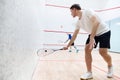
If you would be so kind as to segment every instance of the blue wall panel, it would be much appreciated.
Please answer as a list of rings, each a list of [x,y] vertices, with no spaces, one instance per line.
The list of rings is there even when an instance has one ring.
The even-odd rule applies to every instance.
[[[111,47],[110,51],[116,52],[120,53],[120,17],[109,21],[108,20],[109,27],[110,25],[111,33]]]

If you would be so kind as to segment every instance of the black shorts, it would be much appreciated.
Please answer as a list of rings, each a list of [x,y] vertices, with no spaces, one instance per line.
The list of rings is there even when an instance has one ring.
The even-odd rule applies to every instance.
[[[94,48],[96,48],[98,43],[99,43],[99,48],[110,48],[110,41],[111,31],[109,31],[99,36],[96,36],[94,37],[95,41],[96,44],[95,44]],[[89,35],[87,40],[86,43],[87,45],[89,43],[90,39],[90,35]]]

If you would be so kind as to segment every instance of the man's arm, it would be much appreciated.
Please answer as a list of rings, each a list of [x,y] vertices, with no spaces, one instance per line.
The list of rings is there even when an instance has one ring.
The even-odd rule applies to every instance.
[[[66,48],[67,48],[73,43],[76,38],[78,33],[79,33],[79,29],[76,29],[73,34],[72,38],[68,44]]]
[[[90,37],[90,39],[94,39],[95,36],[99,25],[99,21],[97,20],[96,16],[92,16],[90,19],[93,26],[92,31]]]
[[[94,48],[93,47],[95,42],[94,39],[95,36],[99,25],[99,21],[97,20],[96,16],[92,16],[90,19],[93,26],[92,31],[90,37],[90,43],[89,41],[90,49]]]

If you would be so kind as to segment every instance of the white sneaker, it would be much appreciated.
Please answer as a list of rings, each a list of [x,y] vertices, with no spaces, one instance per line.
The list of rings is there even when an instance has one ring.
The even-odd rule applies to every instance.
[[[109,67],[108,66],[108,71],[107,76],[108,78],[112,78],[113,76],[113,66]]]
[[[92,72],[88,72],[84,74],[83,74],[80,79],[84,80],[89,79],[93,79]]]

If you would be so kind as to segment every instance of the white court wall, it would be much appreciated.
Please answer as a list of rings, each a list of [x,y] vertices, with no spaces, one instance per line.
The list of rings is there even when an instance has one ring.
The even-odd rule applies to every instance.
[[[42,1],[42,2],[38,0],[0,0],[0,80],[31,80],[36,65],[37,59],[36,50],[40,47],[41,39],[41,34],[40,30],[42,22],[40,18],[40,11],[42,11],[42,7],[44,3],[43,0]]]

